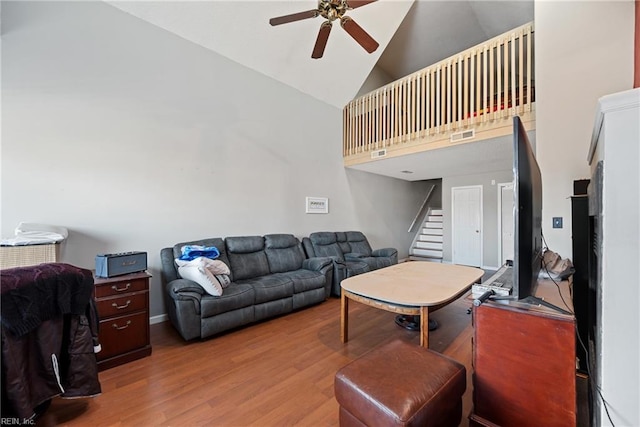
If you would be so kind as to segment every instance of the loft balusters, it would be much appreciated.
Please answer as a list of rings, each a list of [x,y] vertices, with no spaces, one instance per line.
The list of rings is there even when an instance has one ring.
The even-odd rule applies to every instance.
[[[518,115],[530,130],[535,128],[534,29],[533,23],[528,23],[389,84],[351,101],[343,110],[343,155],[346,166],[367,162],[380,157],[390,157],[444,147],[453,143],[463,143],[512,134],[511,116]]]

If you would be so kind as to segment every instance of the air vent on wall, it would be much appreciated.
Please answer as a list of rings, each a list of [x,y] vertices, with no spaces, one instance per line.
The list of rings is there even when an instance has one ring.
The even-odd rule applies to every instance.
[[[451,134],[450,138],[450,142],[453,143],[459,142],[461,141],[475,138],[475,129],[465,131]]]
[[[386,149],[379,149],[381,150],[372,151],[371,154],[371,159],[383,157],[387,155]]]

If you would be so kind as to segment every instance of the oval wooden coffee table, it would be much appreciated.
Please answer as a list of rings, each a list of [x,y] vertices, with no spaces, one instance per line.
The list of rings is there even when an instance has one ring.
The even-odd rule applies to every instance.
[[[348,341],[348,306],[350,299],[370,306],[399,314],[420,316],[420,345],[428,348],[429,320],[429,313],[448,304],[463,295],[472,285],[480,280],[485,271],[478,268],[457,265],[420,261],[408,261],[345,279],[341,283],[341,339],[344,344]]]

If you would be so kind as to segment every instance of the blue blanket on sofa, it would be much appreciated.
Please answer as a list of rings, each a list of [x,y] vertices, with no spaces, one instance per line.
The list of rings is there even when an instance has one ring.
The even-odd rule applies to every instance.
[[[186,245],[181,248],[182,254],[179,259],[182,260],[190,261],[199,257],[204,257],[212,259],[218,258],[220,254],[218,249],[213,246],[208,247],[197,245]]]

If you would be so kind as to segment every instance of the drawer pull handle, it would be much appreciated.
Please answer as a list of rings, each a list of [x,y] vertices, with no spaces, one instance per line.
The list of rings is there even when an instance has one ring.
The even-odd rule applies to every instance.
[[[127,290],[131,287],[131,283],[127,283],[124,288],[118,288],[118,286],[117,285],[113,285],[111,288],[117,292],[122,292]]]
[[[125,329],[130,326],[131,322],[131,320],[128,320],[124,326],[119,326],[113,322],[112,327],[118,330],[122,330]]]
[[[125,309],[126,308],[131,304],[131,300],[127,300],[125,304],[121,306],[120,306],[116,303],[112,303],[112,307],[113,307],[119,310],[121,309]]]

